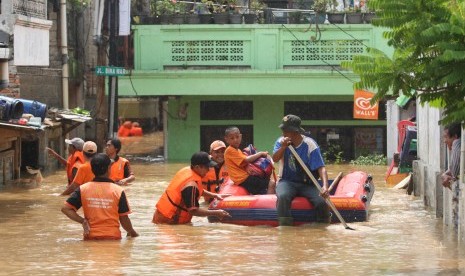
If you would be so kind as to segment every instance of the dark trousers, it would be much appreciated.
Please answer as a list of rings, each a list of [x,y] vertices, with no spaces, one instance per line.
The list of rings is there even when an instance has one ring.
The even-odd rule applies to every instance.
[[[294,182],[282,179],[278,183],[276,191],[277,199],[277,210],[278,218],[283,217],[292,217],[291,212],[291,205],[292,201],[295,197],[300,196],[304,197],[314,206],[316,213],[316,222],[327,222],[329,217],[329,209],[326,203],[324,198],[319,195],[319,191],[312,183]]]

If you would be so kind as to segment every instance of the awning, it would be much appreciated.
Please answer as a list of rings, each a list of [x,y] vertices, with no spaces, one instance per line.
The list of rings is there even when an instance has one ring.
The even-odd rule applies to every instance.
[[[85,115],[81,114],[77,114],[66,110],[61,110],[56,109],[52,110],[49,110],[49,113],[52,112],[55,114],[55,120],[62,123],[63,132],[62,134],[64,135],[68,133],[72,130],[79,126],[79,125],[88,121],[92,120],[92,117]]]
[[[18,130],[31,131],[42,131],[49,127],[62,126],[63,130],[63,135],[66,134],[78,126],[83,123],[93,119],[89,116],[78,114],[74,114],[67,111],[55,110],[55,119],[45,118],[44,122],[40,122],[40,117],[37,123],[41,125],[30,125],[32,124],[24,125],[4,121],[0,121],[0,128],[5,128]]]

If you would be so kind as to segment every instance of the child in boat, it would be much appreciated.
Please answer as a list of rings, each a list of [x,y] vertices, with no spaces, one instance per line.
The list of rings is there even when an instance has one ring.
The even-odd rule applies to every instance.
[[[243,153],[239,148],[242,140],[242,135],[237,127],[228,127],[225,132],[225,142],[229,145],[226,149],[224,156],[225,160],[225,164],[228,169],[229,175],[235,185],[240,185],[244,188],[251,194],[275,194],[275,182],[269,178],[262,178],[249,174],[246,169],[248,164],[252,163],[259,158],[268,156],[268,152],[261,151],[248,156]]]

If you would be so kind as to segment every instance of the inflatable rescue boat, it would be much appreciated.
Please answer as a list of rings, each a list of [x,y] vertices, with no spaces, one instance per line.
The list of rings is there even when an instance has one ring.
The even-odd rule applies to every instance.
[[[277,199],[276,195],[248,195],[245,189],[231,183],[226,183],[221,188],[220,193],[233,195],[221,200],[215,200],[210,204],[209,209],[222,209],[228,212],[231,216],[220,221],[215,217],[208,217],[210,222],[218,222],[249,226],[265,225],[270,226],[278,226],[276,203]],[[347,222],[355,222],[366,221],[368,217],[368,208],[375,189],[371,176],[364,172],[360,171],[355,171],[344,176],[334,187],[330,192],[330,198],[342,217]],[[315,222],[315,212],[312,206],[305,197],[296,197],[292,203],[291,212],[294,219],[294,225],[298,225]],[[332,218],[332,222],[339,222],[337,216],[333,214]]]

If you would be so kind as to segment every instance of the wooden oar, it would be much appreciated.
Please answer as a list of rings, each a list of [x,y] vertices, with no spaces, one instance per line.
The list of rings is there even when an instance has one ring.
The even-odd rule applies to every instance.
[[[341,171],[336,177],[331,184],[328,189],[328,193],[331,193],[332,189],[337,185],[340,180],[341,180],[342,176],[343,173]]]
[[[313,183],[321,193],[323,191],[321,186],[319,185],[317,181],[303,161],[300,157],[295,150],[292,145],[289,145],[288,147],[294,156],[306,173],[309,176]],[[349,227],[345,221],[328,196],[325,200],[327,204],[332,210],[344,227],[349,230],[356,230],[350,227]]]

